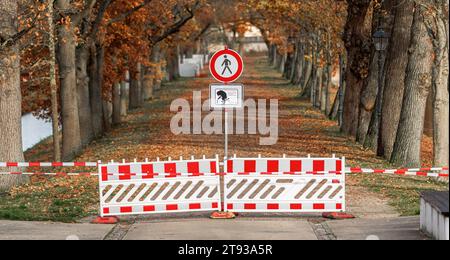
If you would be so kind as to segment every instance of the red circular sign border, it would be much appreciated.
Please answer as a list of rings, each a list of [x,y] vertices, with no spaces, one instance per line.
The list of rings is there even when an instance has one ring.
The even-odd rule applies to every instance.
[[[240,78],[243,72],[244,66],[242,58],[237,52],[230,49],[226,49],[217,52],[214,54],[210,62],[210,71],[214,78],[219,81],[224,83],[233,82]],[[238,71],[231,77],[223,77],[219,75],[215,69],[215,64],[217,60],[221,55],[225,55],[226,54],[233,56],[237,61],[238,63]]]

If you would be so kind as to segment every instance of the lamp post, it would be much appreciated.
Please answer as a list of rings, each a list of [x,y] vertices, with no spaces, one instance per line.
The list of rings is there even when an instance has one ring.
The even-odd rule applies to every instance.
[[[381,27],[373,34],[373,42],[377,53],[378,61],[378,91],[376,105],[376,119],[378,123],[378,137],[377,154],[380,154],[382,151],[381,138],[382,130],[381,132],[382,122],[381,124],[382,116],[382,99],[384,95],[383,80],[383,73],[384,63],[385,59],[383,59],[383,55],[387,48],[389,43],[389,36]]]
[[[387,33],[382,29],[378,29],[374,34],[373,36],[373,40],[375,48],[377,52],[378,62],[378,93],[377,98],[378,100],[376,110],[377,114],[379,118],[381,117],[382,109],[382,104],[381,100],[383,96],[383,90],[382,86],[383,76],[383,72],[384,62],[383,55],[386,50],[389,43],[389,37]]]

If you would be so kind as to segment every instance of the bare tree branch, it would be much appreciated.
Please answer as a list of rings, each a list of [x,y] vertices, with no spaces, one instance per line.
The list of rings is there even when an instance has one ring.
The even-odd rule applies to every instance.
[[[187,16],[183,17],[177,22],[169,27],[169,29],[162,34],[154,37],[151,37],[150,40],[152,43],[154,45],[162,41],[168,37],[174,34],[179,32],[182,27],[195,16],[195,11],[199,8],[200,4],[200,1],[196,1],[192,8],[186,8],[186,10],[188,14]]]
[[[211,28],[212,24],[213,23],[208,23],[197,36],[194,37],[194,41],[198,41],[202,36],[206,34],[207,31]]]
[[[30,26],[26,28],[6,39],[0,38],[0,49],[2,49],[10,47],[14,45],[23,37],[29,32],[33,29],[35,28],[40,12],[36,14]]]
[[[143,3],[124,13],[119,16],[112,19],[108,22],[107,26],[109,26],[113,24],[121,21],[125,19],[134,13],[138,11],[153,1],[151,0],[145,0]]]

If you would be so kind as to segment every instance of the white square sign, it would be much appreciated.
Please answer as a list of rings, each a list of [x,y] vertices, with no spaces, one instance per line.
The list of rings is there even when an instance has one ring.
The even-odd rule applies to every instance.
[[[244,88],[242,84],[210,84],[210,108],[242,108],[244,101]]]

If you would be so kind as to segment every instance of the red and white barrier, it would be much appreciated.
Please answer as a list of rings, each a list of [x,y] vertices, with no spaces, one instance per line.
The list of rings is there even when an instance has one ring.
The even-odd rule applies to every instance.
[[[221,209],[238,212],[344,212],[346,207],[345,196],[346,174],[360,173],[375,174],[388,174],[408,176],[448,177],[448,167],[436,168],[396,169],[369,169],[353,167],[345,168],[345,158],[266,158],[231,158],[224,163],[225,173],[220,170],[219,157],[213,159],[187,160],[169,161],[118,163],[113,162],[105,164],[86,162],[49,163],[31,162],[10,162],[0,163],[0,167],[6,168],[23,167],[97,167],[98,173],[85,172],[81,173],[1,172],[0,175],[38,175],[61,176],[97,176],[99,181],[100,197],[100,213],[102,217],[109,216],[177,212],[212,211]],[[224,176],[224,189],[221,188],[219,176]]]
[[[191,160],[169,161],[164,161],[136,163],[111,163],[99,166],[99,174],[102,176],[101,181],[125,180],[148,179],[154,178],[156,176],[164,176],[173,177],[180,176],[184,174],[196,175],[207,174],[215,174],[220,172],[218,156],[214,159]]]
[[[111,163],[99,166],[100,208],[100,213],[102,217],[123,215],[180,212],[212,211],[219,210],[221,192],[220,188],[219,167],[218,156],[214,159],[169,161],[164,162],[124,163]]]
[[[239,158],[235,157],[227,161],[226,168],[227,175],[225,176],[224,201],[226,210],[237,212],[300,212],[304,213],[321,212],[345,212],[345,176],[344,172],[345,166],[345,158],[300,158]]]
[[[235,157],[228,160],[226,164],[226,173],[270,173],[283,172],[292,173],[297,172],[302,173],[311,172],[309,173],[320,172],[327,173],[334,172],[337,174],[342,174],[343,169],[343,161],[339,158],[237,158]]]

